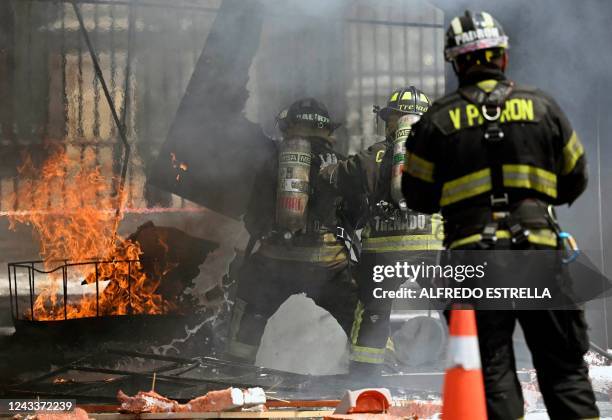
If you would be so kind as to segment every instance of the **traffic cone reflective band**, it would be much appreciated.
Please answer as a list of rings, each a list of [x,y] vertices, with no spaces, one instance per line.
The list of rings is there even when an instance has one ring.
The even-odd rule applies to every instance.
[[[450,332],[448,352],[448,363],[444,382],[442,420],[487,420],[484,385],[481,366],[477,335],[475,314],[474,310],[466,310],[452,309],[450,317]]]

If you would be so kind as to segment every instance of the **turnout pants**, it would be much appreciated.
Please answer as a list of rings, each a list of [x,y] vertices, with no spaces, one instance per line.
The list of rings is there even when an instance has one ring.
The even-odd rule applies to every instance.
[[[385,291],[397,291],[401,285],[401,281],[396,278],[386,279],[381,282],[373,282],[373,270],[376,265],[394,265],[398,262],[406,261],[411,264],[419,264],[424,261],[431,262],[433,251],[400,251],[380,253],[368,252],[362,253],[360,262],[354,270],[359,290],[359,300],[351,333],[351,363],[357,369],[373,372],[380,370],[385,358],[385,352],[390,338],[390,317],[394,299],[386,298],[375,298],[374,293],[374,288],[381,288]],[[364,365],[370,365],[369,369]]]
[[[597,418],[599,414],[583,357],[588,349],[587,327],[582,309],[570,310],[508,311],[477,311],[476,316],[486,395],[488,418],[492,420],[501,419],[520,419],[523,415],[524,402],[520,384],[517,377],[512,338],[516,322],[520,323],[536,369],[539,387],[551,419],[567,420]]]
[[[330,264],[276,259],[256,253],[246,260],[240,271],[235,305],[233,311],[230,326],[228,351],[232,356],[254,362],[255,358],[267,321],[288,297],[294,294],[303,293],[314,300],[316,304],[329,312],[338,322],[349,337],[357,298],[356,286],[351,278],[346,261]]]
[[[520,323],[537,373],[538,383],[549,415],[552,420],[594,419],[599,416],[592,387],[589,379],[587,366],[583,358],[589,347],[586,323],[583,310],[577,309],[556,310],[476,310],[476,318],[486,396],[488,417],[490,420],[523,418],[524,404],[521,387],[516,374],[516,368],[512,337],[516,322]],[[498,244],[498,249],[510,249],[502,244]],[[546,247],[531,246],[530,249],[546,249]],[[461,247],[461,249],[477,249],[474,247]],[[558,267],[556,272],[550,272],[551,277],[558,273]]]

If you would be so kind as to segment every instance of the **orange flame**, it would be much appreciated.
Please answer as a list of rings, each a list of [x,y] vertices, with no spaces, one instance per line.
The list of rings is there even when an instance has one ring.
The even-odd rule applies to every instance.
[[[176,180],[177,182],[180,180],[181,174],[180,170],[181,171],[185,172],[188,168],[187,164],[183,162],[179,162],[176,157],[176,153],[170,152],[170,155],[173,168],[177,170]]]
[[[174,304],[165,300],[156,291],[160,283],[160,275],[153,279],[146,276],[138,259],[142,253],[139,245],[115,234],[115,214],[106,210],[115,206],[116,199],[111,193],[111,180],[103,176],[93,153],[84,153],[79,160],[71,158],[64,148],[53,151],[41,168],[36,168],[31,159],[27,156],[19,169],[22,188],[14,194],[21,211],[9,217],[13,229],[18,222],[31,225],[40,245],[40,254],[45,263],[45,270],[53,270],[64,262],[79,262],[93,260],[105,261],[104,263],[72,266],[68,268],[72,281],[79,285],[81,279],[88,283],[95,283],[96,271],[100,282],[110,280],[105,290],[100,289],[99,301],[95,295],[84,293],[66,305],[67,318],[93,317],[97,315],[160,314],[176,309]],[[48,274],[52,284],[43,288],[37,295],[32,314],[28,311],[28,318],[39,320],[64,319],[64,304],[62,296],[62,269]],[[59,205],[62,211],[47,211]]]

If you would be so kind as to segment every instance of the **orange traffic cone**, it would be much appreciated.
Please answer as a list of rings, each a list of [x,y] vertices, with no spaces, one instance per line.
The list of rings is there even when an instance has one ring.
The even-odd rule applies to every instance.
[[[450,319],[450,334],[448,352],[448,365],[445,376],[443,396],[442,420],[487,420],[484,385],[478,343],[475,314],[474,309],[452,309]]]

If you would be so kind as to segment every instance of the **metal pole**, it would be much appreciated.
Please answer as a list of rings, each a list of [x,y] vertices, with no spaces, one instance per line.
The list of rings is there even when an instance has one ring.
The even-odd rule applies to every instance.
[[[128,314],[132,315],[132,308],[131,289],[131,263],[132,262],[128,261],[128,270],[127,274],[128,286]]]
[[[65,264],[62,268],[63,279],[63,283],[64,309],[64,319],[67,320],[67,297],[68,299],[67,292],[67,267]]]
[[[17,319],[16,318],[14,311],[13,297],[11,279],[12,279],[11,274],[11,264],[7,265],[8,273],[9,293],[10,308],[11,312],[11,316],[13,319]]]
[[[73,8],[79,22],[79,26],[89,51],[97,78],[101,85],[112,115],[114,121],[116,125],[122,142],[124,146],[124,159],[122,168],[118,203],[116,211],[116,219],[115,223],[114,236],[116,236],[117,229],[123,203],[124,193],[124,188],[130,153],[130,146],[127,139],[124,126],[121,122],[119,118],[99,63],[98,58],[87,32],[82,15],[77,5],[77,0],[71,0]]]
[[[19,315],[18,298],[17,279],[16,272],[16,268],[13,264],[13,278],[14,282],[15,298],[15,307],[16,319],[19,319]]]
[[[29,270],[28,271],[29,289],[30,298],[31,318],[33,322],[35,320],[34,316],[33,303],[34,289],[34,263],[31,263],[31,267],[27,269]]]
[[[374,25],[372,25],[373,36],[372,40],[373,44],[373,48],[372,52],[373,58],[373,69],[374,87],[373,102],[378,104],[378,81],[379,77],[378,62],[378,35],[377,37],[378,28]]]
[[[96,261],[95,265],[95,269],[96,287],[96,317],[99,317],[99,275],[98,264]]]
[[[360,141],[359,150],[363,149],[365,146],[365,139],[363,121],[363,82],[362,59],[362,27],[358,24],[354,24],[357,40],[357,66],[358,90],[358,103],[359,115],[360,137]],[[361,4],[355,4],[357,15],[361,14]]]
[[[388,56],[387,54],[389,65],[389,76],[390,74],[389,82],[390,84],[384,94],[386,96],[389,92],[393,90],[395,86],[394,81],[394,65],[393,42],[393,36],[394,34],[393,27],[388,27]],[[393,15],[393,10],[389,7],[389,20]]]

